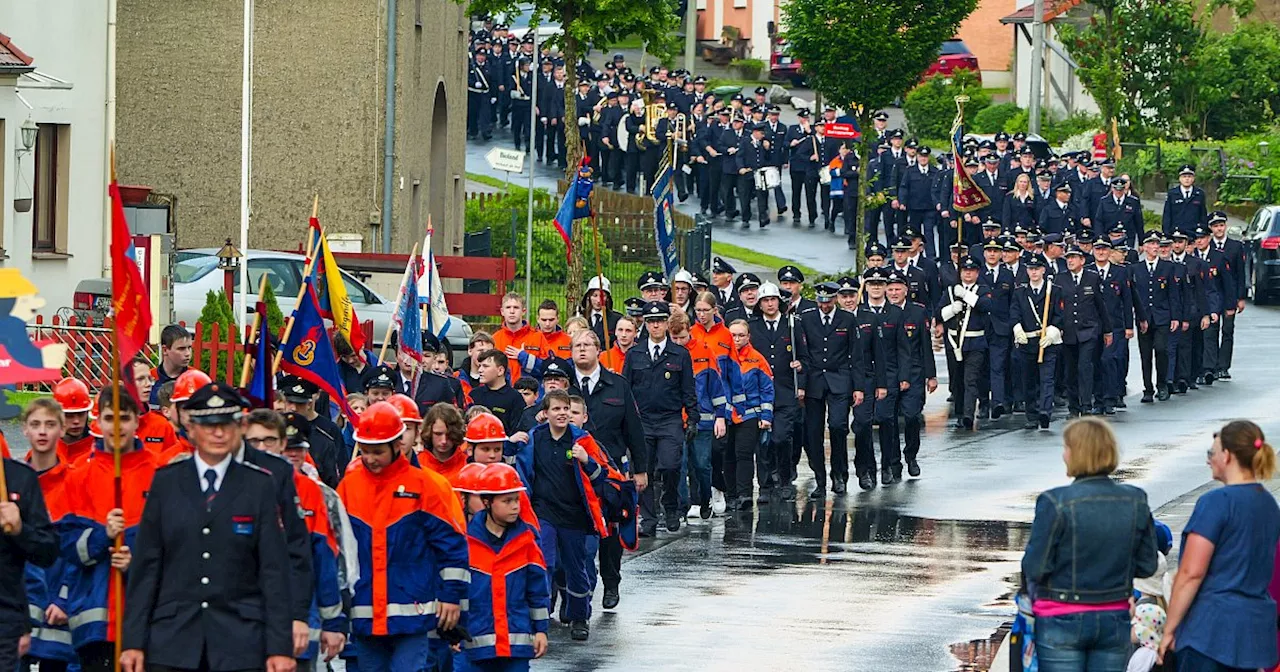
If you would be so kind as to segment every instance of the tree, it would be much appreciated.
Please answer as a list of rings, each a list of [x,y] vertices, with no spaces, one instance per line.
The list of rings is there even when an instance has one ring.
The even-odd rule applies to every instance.
[[[781,6],[784,35],[794,56],[800,61],[813,88],[827,100],[845,108],[856,117],[862,130],[856,222],[863,221],[869,175],[869,159],[873,148],[871,135],[872,117],[876,109],[887,106],[918,83],[922,74],[937,57],[940,43],[955,35],[960,22],[976,8],[977,0],[789,0]],[[857,225],[859,259],[863,257],[866,244],[864,227]]]
[[[279,335],[286,319],[279,307],[277,298],[270,282],[264,283],[264,290],[262,294],[259,298],[266,306],[267,310],[266,318],[268,327],[268,332],[273,335]]]
[[[1113,120],[1118,120],[1121,114],[1122,98],[1121,48],[1117,41],[1115,18],[1117,0],[1096,0],[1092,3],[1102,16],[1101,22],[1096,14],[1090,18],[1087,26],[1081,28],[1071,24],[1065,24],[1058,27],[1058,33],[1068,52],[1079,66],[1075,73],[1093,98],[1099,109],[1105,128],[1109,129]]]
[[[1273,119],[1280,108],[1280,29],[1275,24],[1260,21],[1240,24],[1230,33],[1209,36],[1200,54],[1196,80],[1196,97],[1184,112],[1187,125],[1194,137],[1224,138],[1257,130]]]

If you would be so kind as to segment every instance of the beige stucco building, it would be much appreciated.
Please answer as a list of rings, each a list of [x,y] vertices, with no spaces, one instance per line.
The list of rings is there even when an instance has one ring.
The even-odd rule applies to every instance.
[[[414,241],[421,241],[429,213],[437,232],[433,246],[439,254],[460,254],[463,222],[466,39],[468,24],[463,6],[449,0],[256,0],[253,43],[252,166],[250,248],[296,249],[301,243],[314,194],[320,194],[320,218],[327,231],[361,234],[364,252],[408,252]],[[117,158],[121,183],[148,185],[158,193],[175,195],[174,227],[179,247],[218,246],[226,237],[239,241],[241,162],[241,115],[243,3],[239,0],[204,0],[195,3],[166,0],[120,0],[118,20]],[[389,176],[384,169],[388,62],[388,8],[395,6],[395,38],[392,164]],[[384,186],[390,182],[390,213],[384,213]],[[390,237],[384,240],[384,221],[391,222]]]

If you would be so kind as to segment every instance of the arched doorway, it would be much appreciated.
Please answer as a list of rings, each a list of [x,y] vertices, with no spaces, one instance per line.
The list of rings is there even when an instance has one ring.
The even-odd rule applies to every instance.
[[[450,246],[454,243],[451,223],[446,221],[446,206],[448,193],[451,189],[449,150],[449,115],[444,83],[440,82],[437,86],[432,108],[429,171],[428,211],[435,227],[446,234],[433,246],[438,253],[451,254]]]

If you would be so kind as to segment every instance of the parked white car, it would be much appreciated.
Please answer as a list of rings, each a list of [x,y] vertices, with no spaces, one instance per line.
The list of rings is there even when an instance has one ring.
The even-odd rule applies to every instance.
[[[190,325],[196,324],[209,292],[224,289],[224,274],[217,269],[217,248],[199,248],[179,251],[176,256],[172,282],[175,319]],[[292,310],[292,302],[300,291],[306,258],[297,254],[255,250],[249,250],[242,261],[247,264],[251,289],[247,296],[250,307],[257,301],[256,291],[263,276],[268,278],[282,311],[287,315]],[[361,321],[372,320],[374,341],[380,346],[395,309],[395,303],[384,298],[353,276],[343,271],[341,275],[358,317]],[[455,363],[458,355],[465,356],[467,344],[472,334],[470,326],[458,316],[453,316],[444,343]],[[239,308],[239,273],[235,277],[233,305]]]

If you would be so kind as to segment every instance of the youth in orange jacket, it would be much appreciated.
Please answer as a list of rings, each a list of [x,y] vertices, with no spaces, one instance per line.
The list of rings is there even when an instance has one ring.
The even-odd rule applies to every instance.
[[[135,435],[138,425],[138,406],[128,394],[119,393],[119,416],[115,414],[110,390],[99,398],[100,413],[98,420],[104,436],[85,460],[71,470],[65,482],[68,514],[60,530],[62,558],[68,565],[63,579],[68,588],[67,610],[73,643],[86,669],[105,669],[111,666],[114,653],[116,602],[121,599],[111,578],[112,569],[127,572],[132,556],[130,550],[157,465],[155,453],[145,450]],[[121,461],[121,507],[115,506],[115,475],[113,449],[117,429],[120,437]],[[124,534],[124,544],[118,551],[113,549],[115,539]]]
[[[50,567],[44,568],[28,562],[25,571],[25,580],[31,619],[31,645],[28,656],[43,667],[58,668],[77,661],[66,622],[67,596],[61,592],[66,562],[59,557]],[[64,431],[60,404],[49,398],[36,398],[24,409],[21,421],[23,432],[31,447],[25,460],[38,474],[39,484],[51,522],[56,530],[63,524],[68,512],[65,484],[69,467],[57,450],[58,440]]]
[[[536,357],[541,348],[541,334],[531,327],[525,320],[526,308],[523,296],[512,292],[503,297],[501,309],[503,324],[493,335],[494,348],[507,355],[509,382],[513,383],[520,378],[522,367],[519,357],[523,353]]]

